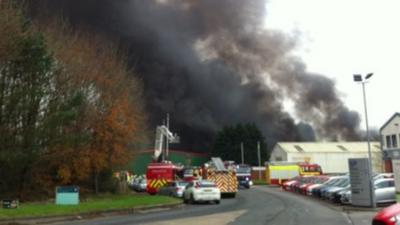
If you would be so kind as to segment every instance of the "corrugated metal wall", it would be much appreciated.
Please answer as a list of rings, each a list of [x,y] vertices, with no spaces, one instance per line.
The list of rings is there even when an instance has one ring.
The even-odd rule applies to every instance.
[[[349,173],[348,162],[348,158],[364,158],[368,157],[368,153],[354,153],[348,152],[350,153],[288,153],[288,161],[298,162],[299,161],[304,161],[309,160],[310,163],[316,163],[320,165],[324,173]],[[382,172],[383,166],[382,161],[382,157],[381,153],[372,152],[372,156],[373,160],[372,159],[373,169],[374,172]]]

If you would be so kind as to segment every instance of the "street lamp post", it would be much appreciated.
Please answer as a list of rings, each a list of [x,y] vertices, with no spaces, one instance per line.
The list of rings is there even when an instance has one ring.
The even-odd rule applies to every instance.
[[[358,74],[353,75],[354,81],[362,84],[363,95],[364,105],[364,109],[366,125],[367,138],[368,150],[368,163],[369,161],[368,168],[368,173],[370,189],[371,206],[374,208],[376,207],[375,197],[374,190],[374,186],[372,178],[372,157],[370,143],[370,135],[368,121],[367,105],[365,89],[365,84],[367,83],[368,79],[372,77],[374,73],[368,73],[363,79],[362,75]]]

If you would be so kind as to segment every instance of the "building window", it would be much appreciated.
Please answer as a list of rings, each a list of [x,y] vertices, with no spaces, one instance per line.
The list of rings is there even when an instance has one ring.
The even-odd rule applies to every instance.
[[[391,137],[392,136],[388,135],[386,137],[386,144],[387,148],[391,148],[392,146],[391,141]]]
[[[397,136],[396,135],[392,135],[392,147],[396,148],[397,146]]]
[[[304,150],[298,145],[293,146],[295,147],[298,152],[304,152]]]

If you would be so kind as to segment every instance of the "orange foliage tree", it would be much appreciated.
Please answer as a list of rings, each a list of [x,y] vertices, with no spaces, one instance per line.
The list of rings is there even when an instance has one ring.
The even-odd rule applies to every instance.
[[[146,139],[146,116],[143,107],[141,82],[136,78],[134,71],[127,69],[126,60],[118,51],[118,46],[102,37],[72,30],[62,22],[49,23],[38,20],[29,20],[22,15],[22,11],[10,0],[0,0],[0,102],[2,106],[0,113],[0,130],[2,134],[0,138],[0,198],[3,193],[17,193],[22,199],[41,193],[47,195],[52,194],[56,185],[78,184],[85,190],[99,191],[100,184],[109,178],[110,171],[128,161],[133,155],[136,145]]]
[[[99,189],[99,174],[105,171],[111,171],[114,167],[125,164],[133,155],[135,143],[145,140],[146,120],[141,97],[141,83],[135,77],[134,72],[127,69],[126,60],[119,56],[116,45],[101,37],[71,31],[65,28],[60,29],[59,24],[46,24],[46,26],[40,26],[40,31],[44,33],[56,59],[59,63],[57,78],[61,95],[83,95],[78,107],[76,108],[79,115],[73,123],[68,123],[61,129],[63,135],[72,136],[72,140],[55,144],[50,146],[49,155],[36,165],[39,172],[48,165],[53,174],[38,172],[39,177],[38,181],[49,184],[48,189],[55,184],[89,183],[96,193]],[[74,137],[74,134],[79,134],[79,137]]]

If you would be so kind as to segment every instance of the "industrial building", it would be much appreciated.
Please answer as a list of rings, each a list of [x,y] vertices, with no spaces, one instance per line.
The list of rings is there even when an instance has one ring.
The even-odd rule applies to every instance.
[[[393,168],[392,167],[393,161],[400,160],[400,149],[399,145],[400,129],[400,113],[395,113],[380,129],[380,131],[382,147],[383,158],[385,163],[385,171],[388,172],[393,172]]]
[[[305,162],[316,163],[320,165],[324,173],[332,174],[337,173],[349,173],[348,162],[348,158],[364,158],[368,157],[368,146],[367,142],[278,142],[273,148],[270,159],[271,162],[285,161],[292,162]],[[383,171],[382,153],[379,142],[370,142],[371,147],[373,171],[378,173]]]

